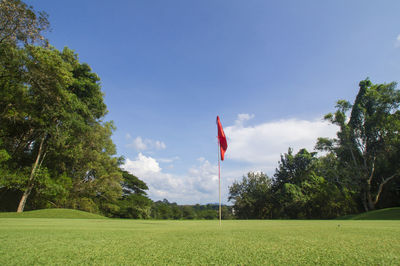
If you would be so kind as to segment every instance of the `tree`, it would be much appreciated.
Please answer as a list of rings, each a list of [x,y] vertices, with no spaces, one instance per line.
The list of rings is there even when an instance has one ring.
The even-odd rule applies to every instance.
[[[400,139],[399,135],[400,129],[400,113],[399,109],[400,99],[400,91],[395,89],[397,83],[381,84],[372,84],[370,80],[366,79],[359,83],[359,91],[353,105],[344,100],[338,101],[336,107],[337,109],[335,113],[326,115],[325,119],[340,127],[339,131],[336,139],[328,139],[320,138],[317,145],[318,149],[327,151],[335,154],[340,162],[340,167],[344,169],[351,177],[350,182],[353,187],[357,187],[359,192],[360,200],[365,211],[367,211],[375,209],[381,198],[385,187],[391,184],[393,185],[395,180],[400,174]]]
[[[192,206],[188,205],[184,205],[183,207],[182,205],[182,215],[183,219],[194,219],[196,218],[196,214]]]
[[[272,180],[268,176],[263,173],[248,172],[247,176],[243,176],[241,183],[236,181],[229,187],[229,195],[228,200],[234,202],[233,208],[237,217],[241,219],[259,219],[270,218],[272,213],[272,190],[271,192],[272,184]]]
[[[47,152],[46,144],[49,134],[54,132],[37,130],[49,116],[38,117],[49,105],[45,102],[56,100],[54,105],[59,105],[66,97],[59,88],[67,85],[70,80],[67,66],[53,49],[48,49],[32,46],[35,42],[45,44],[42,32],[48,28],[47,13],[34,11],[33,8],[18,0],[2,0],[0,4],[0,123],[0,132],[1,146],[10,156],[7,165],[9,171],[1,176],[2,182],[1,190],[8,189],[24,190],[19,209],[23,210],[27,198],[31,192],[35,182],[39,180],[34,176],[42,175],[41,180],[48,180],[48,174],[45,169],[39,169],[42,164],[44,156]],[[40,91],[48,97],[39,97]],[[54,91],[49,94],[49,87],[53,87]]]
[[[48,15],[44,12],[37,12],[30,6],[28,6],[20,0],[2,0],[0,3],[0,44],[6,43],[12,43],[16,44],[20,42],[24,44],[32,44],[38,41],[43,41],[44,39],[42,32],[49,28]]]
[[[329,155],[327,156],[317,157],[315,152],[310,153],[305,149],[300,149],[298,153],[294,155],[292,149],[289,148],[288,153],[281,156],[281,160],[274,176],[275,177],[272,189],[274,193],[274,214],[276,217],[293,218],[333,218],[342,215],[351,213],[354,209],[351,194],[345,187],[339,185],[337,176],[332,176],[331,170],[335,169],[336,159]]]
[[[182,219],[183,215],[183,212],[181,208],[176,203],[172,203],[170,206],[171,210],[171,218],[175,220],[177,220]]]
[[[172,213],[171,204],[167,199],[163,199],[163,201],[160,201],[154,202],[151,210],[151,217],[155,219],[171,219],[172,217]]]
[[[310,178],[310,177],[315,175],[314,171],[315,161],[317,160],[316,153],[310,153],[305,149],[301,149],[297,154],[293,155],[293,151],[290,147],[287,153],[283,154],[274,175],[275,179],[274,180],[272,189],[274,193],[275,205],[274,212],[278,217],[293,218],[307,218],[307,208],[306,210],[307,196],[302,189],[303,183],[307,182]]]
[[[222,207],[221,205],[221,215],[223,220],[230,220],[234,218],[232,211],[232,207],[230,206],[223,205]]]
[[[149,189],[148,188],[148,187],[145,182],[144,182],[137,177],[124,170],[122,170],[122,174],[123,180],[122,184],[123,190],[123,195],[129,195],[133,194],[144,195],[148,194],[144,191]]]
[[[123,193],[122,197],[119,201],[119,205],[120,207],[119,211],[114,214],[115,216],[125,218],[145,219],[150,217],[150,210],[152,201],[147,197],[145,190],[149,190],[148,189],[147,185],[141,180],[128,172],[123,170],[122,175],[123,180],[122,183]]]
[[[317,160],[315,151],[311,153],[304,149],[300,149],[296,155],[293,155],[293,149],[289,148],[287,153],[281,155],[281,159],[277,168],[274,175],[274,189],[280,188],[285,184],[289,183],[290,184],[299,185],[303,180],[307,178],[311,171],[313,171],[314,162]]]
[[[198,212],[198,218],[201,219],[209,220],[218,219],[218,211],[216,210],[209,209],[205,209]]]
[[[72,82],[71,67],[63,61],[58,50],[30,46],[25,49],[24,64],[26,71],[24,74],[24,79],[15,81],[19,85],[21,96],[10,102],[11,106],[18,106],[17,113],[4,112],[7,110],[2,110],[4,115],[2,119],[4,137],[8,146],[8,150],[14,154],[15,162],[21,166],[27,166],[32,163],[21,200],[18,209],[19,212],[23,211],[26,201],[30,194],[37,180],[36,175],[51,145],[56,143],[68,129],[76,103],[74,104],[72,96],[66,89]],[[22,103],[14,102],[19,99]]]
[[[18,50],[20,55],[20,68],[24,70],[21,75],[8,77],[0,85],[5,89],[1,92],[5,100],[0,102],[0,137],[3,143],[2,147],[13,157],[8,162],[14,173],[18,173],[12,182],[8,182],[8,188],[23,191],[17,211],[23,211],[27,200],[35,188],[46,187],[55,189],[60,192],[60,185],[66,190],[61,193],[54,193],[62,197],[52,202],[57,206],[66,205],[92,211],[101,210],[105,212],[117,208],[117,200],[121,194],[121,188],[120,184],[121,174],[119,167],[120,158],[112,158],[116,151],[111,139],[111,134],[115,127],[109,122],[104,123],[100,121],[107,111],[103,99],[98,77],[93,73],[88,65],[79,63],[77,55],[67,48],[60,52],[53,48],[44,48],[36,46],[27,46]],[[72,201],[65,202],[67,197],[72,197]],[[38,192],[46,190],[41,189],[36,191],[35,196]],[[11,175],[2,178],[11,179]]]

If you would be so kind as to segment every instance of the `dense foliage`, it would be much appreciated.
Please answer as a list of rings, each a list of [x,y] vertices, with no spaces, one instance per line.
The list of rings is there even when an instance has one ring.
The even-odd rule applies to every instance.
[[[337,109],[335,113],[326,115],[325,119],[340,127],[335,139],[319,138],[316,146],[316,150],[326,152],[323,156],[318,157],[316,152],[312,152],[302,149],[295,155],[291,148],[283,155],[272,179],[262,173],[249,173],[239,182],[235,182],[229,189],[229,199],[235,203],[233,207],[237,217],[242,219],[287,218],[332,218],[344,215],[388,207],[400,206],[400,109],[400,91],[396,89],[396,83],[382,84],[373,84],[367,79],[360,82],[360,89],[353,105],[341,99],[337,104]]]
[[[151,203],[145,192],[148,188],[140,179],[120,169],[123,159],[115,156],[116,150],[111,138],[114,127],[112,122],[104,122],[103,119],[107,111],[98,77],[87,64],[79,62],[78,55],[67,47],[60,51],[50,46],[42,35],[43,30],[48,29],[47,15],[34,10],[19,0],[0,1],[0,194],[0,210],[7,211],[55,207],[72,208],[113,216],[140,217],[148,217]]]

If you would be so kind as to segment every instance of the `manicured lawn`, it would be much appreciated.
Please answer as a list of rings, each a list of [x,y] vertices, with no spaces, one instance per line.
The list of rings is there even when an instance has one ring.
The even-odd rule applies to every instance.
[[[25,211],[21,213],[11,212],[0,212],[0,218],[57,218],[80,219],[107,219],[106,217],[99,215],[87,212],[77,210],[69,209],[53,208],[55,209],[45,209],[29,211]]]
[[[232,265],[245,264],[249,265],[260,264],[321,264],[396,265],[400,264],[400,221],[286,221],[282,220],[266,221],[223,221],[221,228],[217,221],[163,221],[141,220],[87,219],[0,218],[0,265],[53,264],[105,264],[109,265],[124,264],[151,264],[155,265],[176,264],[184,265],[193,264],[228,264]]]

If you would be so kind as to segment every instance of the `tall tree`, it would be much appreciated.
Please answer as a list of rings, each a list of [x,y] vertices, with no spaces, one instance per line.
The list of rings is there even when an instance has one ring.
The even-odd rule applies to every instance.
[[[22,65],[24,72],[21,79],[11,80],[5,85],[5,91],[10,93],[11,96],[16,94],[12,90],[15,86],[18,90],[16,99],[12,96],[8,105],[3,105],[1,121],[2,125],[3,140],[8,149],[14,156],[14,162],[20,167],[27,167],[31,165],[24,191],[17,211],[23,211],[26,201],[30,194],[35,183],[36,173],[42,164],[51,143],[55,144],[68,126],[74,106],[71,93],[65,89],[72,83],[71,67],[66,63],[62,59],[59,52],[54,49],[48,49],[35,46],[27,46],[24,50]],[[11,87],[7,85],[13,83],[17,85]]]
[[[320,138],[317,145],[317,149],[330,151],[335,154],[340,161],[342,169],[346,169],[347,173],[351,175],[351,181],[353,185],[359,188],[360,197],[364,210],[367,211],[375,209],[381,198],[384,187],[394,183],[394,179],[398,178],[400,174],[400,139],[399,135],[400,129],[400,91],[396,89],[396,83],[382,84],[372,84],[370,80],[366,79],[359,83],[359,91],[353,105],[343,99],[337,102],[337,109],[335,113],[326,115],[325,119],[339,126],[340,130],[337,135],[337,139],[328,139]]]
[[[147,185],[141,180],[135,176],[126,171],[122,171],[122,183],[123,193],[122,197],[119,201],[120,208],[118,212],[113,215],[124,218],[140,218],[142,219],[150,217],[150,210],[152,202],[147,196],[145,190],[149,190],[148,189]]]
[[[12,156],[8,164],[19,174],[15,176],[14,182],[8,182],[8,187],[23,191],[17,211],[23,211],[27,200],[35,186],[37,187],[45,175],[51,174],[53,182],[58,177],[68,177],[74,179],[73,184],[82,184],[89,172],[97,178],[93,181],[84,183],[92,188],[97,186],[97,192],[92,192],[92,198],[101,197],[115,201],[121,194],[119,162],[119,158],[111,158],[115,153],[115,147],[110,138],[113,128],[112,123],[101,123],[101,118],[105,115],[106,110],[99,84],[99,79],[86,64],[80,64],[75,54],[69,49],[60,52],[53,48],[46,48],[28,45],[23,48],[14,48],[20,56],[18,63],[21,74],[10,76],[1,80],[0,85],[5,90],[1,90],[0,113],[2,146]],[[6,65],[5,72],[13,72]],[[113,186],[105,185],[112,180]],[[107,207],[103,204],[104,209],[116,205],[112,204]],[[114,187],[116,192],[111,193]]]
[[[16,163],[15,157],[19,157],[20,162],[24,162],[31,155],[21,153],[22,150],[37,150],[41,155],[43,150],[42,140],[34,141],[32,132],[29,132],[30,112],[32,105],[29,88],[27,84],[39,77],[33,73],[28,74],[28,67],[32,66],[28,62],[33,63],[34,59],[28,56],[39,54],[37,50],[28,44],[39,43],[44,44],[44,38],[42,32],[48,28],[47,14],[43,12],[35,12],[33,8],[18,0],[4,0],[0,2],[0,122],[1,126],[0,131],[0,136],[1,146],[7,151],[11,158],[7,162],[7,169],[14,168],[14,170],[2,175],[1,178],[4,186],[8,186],[14,183],[15,177],[21,174],[28,175],[34,177],[41,156],[37,157],[29,175],[24,163],[20,164]],[[56,76],[55,79],[60,78],[60,76]]]

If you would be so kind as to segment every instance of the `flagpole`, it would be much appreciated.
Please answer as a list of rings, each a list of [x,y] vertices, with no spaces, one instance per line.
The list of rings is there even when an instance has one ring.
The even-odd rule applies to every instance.
[[[219,223],[221,227],[221,186],[220,169],[220,143],[218,138],[218,169],[219,185]]]

